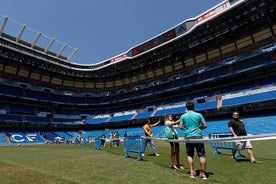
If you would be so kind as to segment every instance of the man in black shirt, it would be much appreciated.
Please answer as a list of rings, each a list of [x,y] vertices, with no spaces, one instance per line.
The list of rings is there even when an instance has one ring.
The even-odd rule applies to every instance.
[[[234,137],[241,136],[246,136],[247,134],[245,127],[242,121],[239,117],[239,113],[238,112],[234,112],[232,116],[233,118],[228,122],[228,126],[231,133]],[[243,148],[245,148],[250,158],[250,162],[253,163],[258,163],[254,157],[254,154],[252,148],[253,148],[250,142],[251,141],[237,141],[236,143],[235,141],[235,146],[232,150],[232,156],[231,160],[235,161],[235,155],[237,151]]]

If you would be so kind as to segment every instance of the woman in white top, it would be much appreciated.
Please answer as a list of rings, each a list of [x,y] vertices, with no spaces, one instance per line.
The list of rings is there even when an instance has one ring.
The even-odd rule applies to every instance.
[[[183,169],[184,168],[180,165],[179,158],[179,143],[175,142],[170,142],[171,152],[171,158],[172,164],[171,168],[177,170]],[[169,114],[165,116],[164,122],[165,128],[170,129],[172,130],[173,136],[173,137],[169,139],[178,139],[178,134],[176,130],[177,126],[178,128],[179,120],[175,121],[173,121],[173,117],[172,114]]]

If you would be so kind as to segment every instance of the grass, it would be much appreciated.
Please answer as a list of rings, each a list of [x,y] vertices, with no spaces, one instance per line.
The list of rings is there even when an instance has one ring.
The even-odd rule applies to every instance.
[[[102,150],[98,151],[93,149],[93,145],[87,145],[84,147],[80,145],[66,145],[62,144],[54,145],[38,145],[20,146],[0,147],[0,178],[1,184],[11,184],[15,183],[26,184],[40,183],[47,184],[75,184],[73,183],[92,184],[129,184],[150,183],[154,184],[181,183],[190,184],[207,182],[210,184],[273,184],[276,180],[276,140],[258,141],[253,142],[255,157],[263,162],[263,164],[255,164],[249,163],[247,155],[245,151],[241,151],[246,157],[241,159],[237,162],[230,161],[230,151],[222,151],[223,154],[217,155],[212,154],[212,150],[206,143],[207,157],[207,172],[209,176],[207,181],[203,181],[198,178],[194,179],[189,178],[185,152],[184,145],[181,145],[181,161],[185,169],[182,171],[175,171],[170,168],[170,152],[169,143],[158,140],[155,140],[156,146],[161,156],[157,157],[151,156],[151,151],[148,146],[145,157],[146,161],[135,161],[138,155],[130,154],[131,158],[123,158],[124,154],[123,147],[111,148],[107,146]],[[195,168],[199,169],[198,161],[196,157]]]

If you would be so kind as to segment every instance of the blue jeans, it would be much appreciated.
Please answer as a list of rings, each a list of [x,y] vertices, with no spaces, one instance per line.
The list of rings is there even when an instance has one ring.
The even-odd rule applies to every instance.
[[[153,153],[156,153],[156,149],[155,146],[154,141],[155,140],[151,139],[144,138],[143,142],[144,141],[143,153],[144,153],[147,146],[147,144],[149,144],[151,148]]]

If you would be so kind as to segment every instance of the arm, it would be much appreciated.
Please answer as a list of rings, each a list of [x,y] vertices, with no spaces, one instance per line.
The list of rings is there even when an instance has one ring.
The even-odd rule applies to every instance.
[[[184,123],[180,121],[180,120],[179,118],[180,125],[179,123],[179,127],[182,131],[183,129],[184,131],[185,127]]]
[[[179,124],[180,123],[180,119],[177,119],[179,120],[172,122],[175,124]]]
[[[158,120],[158,121],[150,126],[154,127],[152,126],[157,126],[160,122],[160,120]]]
[[[176,120],[178,121],[171,121],[171,125],[176,128],[177,128],[180,121],[181,120]]]
[[[207,124],[202,114],[200,114],[200,120],[199,121],[201,122],[201,126],[199,128],[202,130],[207,128]]]
[[[207,123],[205,121],[201,124],[203,125],[199,128],[202,130],[207,128]]]
[[[229,127],[229,129],[232,135],[235,137],[237,136],[234,131],[232,127]]]
[[[145,133],[146,136],[151,137],[152,136],[150,131],[148,131],[148,129],[144,127],[143,128],[143,129]]]

